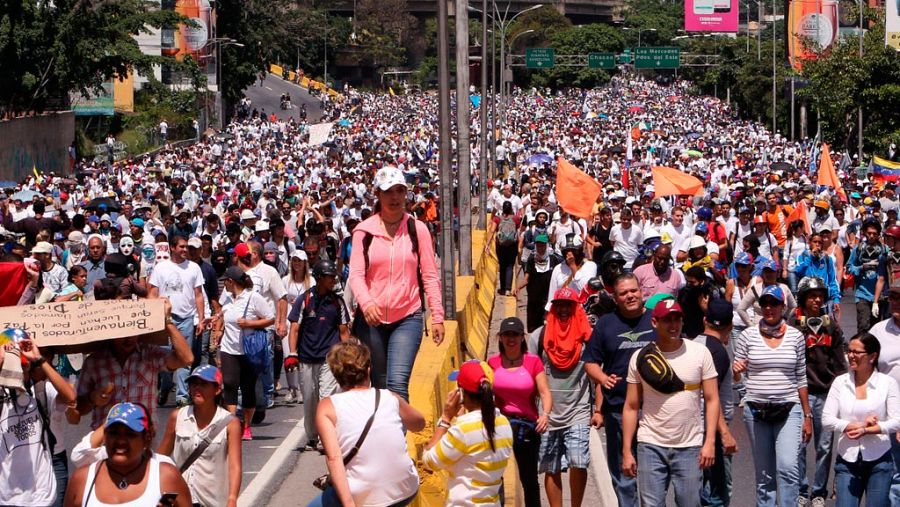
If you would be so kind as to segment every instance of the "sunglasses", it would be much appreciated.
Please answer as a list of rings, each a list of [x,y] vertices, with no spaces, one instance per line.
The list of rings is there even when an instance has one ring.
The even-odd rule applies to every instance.
[[[767,299],[763,300],[760,300],[759,305],[763,308],[769,308],[781,306],[784,304],[782,302],[774,299]]]

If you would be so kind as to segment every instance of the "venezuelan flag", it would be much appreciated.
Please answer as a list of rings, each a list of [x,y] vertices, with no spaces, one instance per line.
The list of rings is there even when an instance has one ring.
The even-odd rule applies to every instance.
[[[896,182],[900,181],[900,163],[887,160],[876,156],[873,161],[873,177],[876,181],[889,182]]]

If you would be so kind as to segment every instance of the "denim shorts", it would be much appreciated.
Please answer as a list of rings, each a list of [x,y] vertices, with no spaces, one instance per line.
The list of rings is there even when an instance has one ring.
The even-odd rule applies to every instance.
[[[589,440],[590,434],[590,425],[575,425],[567,428],[549,431],[542,435],[538,472],[555,474],[567,471],[569,467],[583,469],[589,468],[590,460]]]

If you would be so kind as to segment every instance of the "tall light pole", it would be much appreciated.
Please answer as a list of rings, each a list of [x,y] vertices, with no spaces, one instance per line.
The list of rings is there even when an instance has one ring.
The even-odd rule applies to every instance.
[[[861,103],[858,109],[858,162],[861,166],[863,163],[863,111]],[[859,52],[860,64],[862,65],[863,50],[864,44],[864,23],[863,19],[864,3],[860,0],[859,5]]]
[[[487,40],[488,27],[487,0],[482,0],[482,8],[481,65],[480,69],[481,83],[481,101],[479,109],[480,129],[479,198],[477,227],[486,231],[486,222],[487,184],[489,168],[487,144],[488,138],[487,129],[488,96],[487,49],[488,45]],[[491,64],[493,69],[493,60]]]
[[[777,39],[776,26],[777,0],[773,0],[773,5],[772,26],[773,30],[772,39],[772,115],[772,131],[773,137],[777,130],[776,95],[777,95],[776,68],[776,53]]]
[[[440,203],[441,233],[441,265],[444,311],[447,318],[455,319],[455,281],[453,235],[453,179],[450,167],[451,151],[450,134],[449,50],[448,9],[447,0],[436,0],[438,4],[438,64],[439,98],[439,173],[441,194]]]
[[[653,32],[657,32],[657,29],[653,28],[649,28],[645,29],[637,29],[638,33],[638,47],[641,47],[641,43],[642,33],[644,31]],[[633,28],[627,27],[623,27],[622,29],[626,31],[634,30]]]
[[[225,117],[226,109],[223,89],[222,84],[223,79],[222,66],[222,48],[229,46],[244,47],[244,44],[238,42],[231,38],[223,37],[209,40],[204,46],[204,48],[212,44],[216,44],[216,75],[217,97],[216,101],[219,112],[217,119],[220,131],[225,125]]]
[[[502,122],[505,126],[506,98],[506,74],[507,76],[505,45],[506,47],[506,32],[516,18],[523,14],[543,7],[543,4],[537,4],[532,6],[517,13],[508,19],[507,18],[509,11],[510,3],[508,3],[502,16],[495,2],[492,2],[494,13],[492,17],[495,28],[499,26],[500,34],[500,45],[501,70],[500,89],[501,97],[500,101],[501,105],[501,116]],[[470,7],[468,9],[478,12],[485,12],[481,10]]]
[[[459,224],[459,275],[469,277],[472,273],[471,223],[471,184],[469,96],[469,42],[468,9],[464,8],[469,0],[456,0],[455,17],[456,47],[456,90],[457,150],[457,164]]]

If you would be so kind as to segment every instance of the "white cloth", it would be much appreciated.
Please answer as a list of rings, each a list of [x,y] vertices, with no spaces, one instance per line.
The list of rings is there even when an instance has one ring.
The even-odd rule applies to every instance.
[[[49,443],[44,437],[43,422],[35,399],[26,393],[19,392],[16,398],[7,398],[0,403],[0,437],[3,441],[0,450],[0,505],[12,505],[24,507],[41,507],[53,505],[57,494],[57,484],[53,469]]]
[[[182,474],[191,492],[191,500],[194,504],[223,506],[227,504],[229,488],[227,426],[212,438],[211,442],[197,460]],[[180,408],[177,416],[175,430],[175,443],[172,456],[175,462],[184,463],[202,441],[208,438],[213,425],[224,419],[230,420],[234,417],[225,409],[218,406],[210,423],[202,430],[198,429],[193,406]]]
[[[101,507],[114,506],[121,507],[143,507],[155,505],[157,504],[161,496],[160,466],[161,462],[154,453],[150,458],[149,467],[149,474],[143,494],[135,500],[120,504],[107,504],[99,500],[96,495],[97,488],[86,487],[84,490],[81,506]],[[100,465],[91,465],[86,480],[86,484],[93,484],[95,480],[95,474]]]
[[[167,260],[156,264],[149,281],[151,285],[158,288],[160,297],[168,297],[171,303],[173,315],[183,318],[197,315],[198,311],[195,300],[195,289],[203,286],[204,281],[201,269],[196,263],[186,260],[178,264],[170,260]]]
[[[418,491],[418,476],[415,466],[409,457],[399,411],[399,401],[388,390],[382,390],[380,402],[375,418],[365,441],[354,458],[347,466],[347,478],[352,496],[357,507],[384,507],[413,496]],[[375,389],[352,390],[331,396],[336,416],[336,432],[342,455],[346,456],[357,442],[369,417],[375,406]]]
[[[855,463],[861,453],[864,461],[875,461],[891,449],[891,440],[900,428],[900,386],[890,377],[877,371],[873,372],[866,384],[866,399],[857,399],[854,373],[851,371],[836,378],[833,382],[828,394],[823,410],[822,419],[823,426],[837,434],[837,452],[846,462]],[[877,416],[881,434],[867,434],[857,440],[853,440],[843,433],[846,427],[853,422],[863,422],[871,415]]]
[[[244,290],[235,300],[225,292],[222,296],[228,295],[226,300],[223,296],[222,308],[224,327],[223,335],[220,342],[219,350],[232,355],[244,355],[242,337],[244,330],[237,323],[239,319],[245,318],[251,320],[274,318],[274,307],[267,302],[260,294],[249,290]]]

